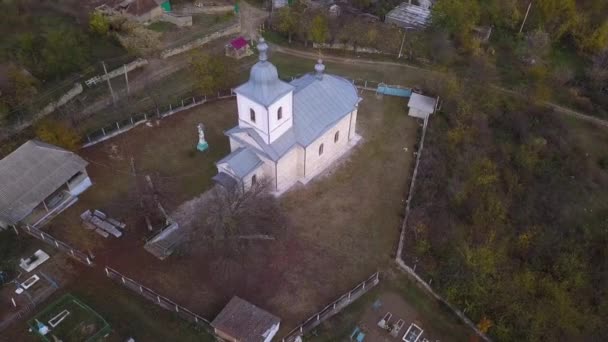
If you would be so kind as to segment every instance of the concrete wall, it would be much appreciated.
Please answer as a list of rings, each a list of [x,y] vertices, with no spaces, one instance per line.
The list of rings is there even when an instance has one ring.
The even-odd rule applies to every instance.
[[[176,48],[172,48],[166,49],[161,52],[161,57],[164,59],[190,50],[201,46],[221,37],[236,34],[240,32],[240,23],[237,23],[223,30],[215,32],[211,34],[193,41],[189,43],[183,45]]]
[[[179,27],[188,27],[193,25],[193,19],[191,15],[177,15],[170,13],[164,13],[157,19],[160,21],[168,22],[173,24]]]
[[[313,177],[323,171],[333,162],[343,154],[348,149],[349,135],[349,131],[351,116],[350,114],[343,118],[333,127],[327,131],[313,143],[306,147],[305,170],[305,177],[308,179]],[[339,131],[339,140],[334,142],[335,133]],[[323,145],[323,153],[319,156],[319,148],[322,143]]]
[[[35,118],[39,118],[47,115],[55,111],[58,107],[62,106],[71,100],[78,95],[82,93],[83,89],[82,85],[80,83],[76,83],[73,87],[56,101],[50,103],[46,106],[39,112],[35,116]]]
[[[107,77],[105,74],[96,76],[89,79],[85,81],[85,84],[90,87],[91,86],[115,77],[124,75],[125,67],[127,72],[131,71],[144,66],[148,64],[148,62],[146,59],[139,58],[129,63],[124,66],[117,68],[108,72]]]
[[[353,51],[362,53],[379,54],[389,54],[389,52],[384,52],[375,48],[354,46],[355,45],[350,44],[336,43],[332,44],[324,43],[320,44],[316,43],[313,43],[313,48],[326,49],[340,50],[349,51]]]

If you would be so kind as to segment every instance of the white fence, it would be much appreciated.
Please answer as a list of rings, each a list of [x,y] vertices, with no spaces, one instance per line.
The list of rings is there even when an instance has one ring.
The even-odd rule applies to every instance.
[[[213,329],[211,328],[210,321],[186,308],[163,296],[151,289],[139,283],[134,280],[123,275],[117,271],[111,268],[106,266],[105,269],[106,276],[143,297],[167,310],[174,312],[181,318],[186,320],[199,326],[213,334]]]
[[[147,113],[133,114],[128,118],[121,121],[117,121],[92,132],[88,133],[85,137],[85,142],[82,147],[89,147],[106,140],[126,132],[139,125],[144,123],[153,118],[160,119],[170,116],[174,114],[197,106],[208,102],[223,99],[232,98],[236,94],[231,90],[220,91],[216,95],[208,96],[189,97],[181,100],[181,102],[175,105],[169,104],[167,111],[162,112],[158,111],[154,113]]]
[[[87,254],[55,238],[51,235],[36,228],[27,225],[22,226],[22,230],[34,237],[58,249],[66,254],[72,258],[88,266],[93,266],[92,258]]]
[[[297,338],[302,336],[313,329],[324,321],[335,315],[378,284],[380,280],[378,271],[368,278],[340,297],[309,318],[291,331],[286,336],[282,338],[281,342],[293,342],[297,340]]]

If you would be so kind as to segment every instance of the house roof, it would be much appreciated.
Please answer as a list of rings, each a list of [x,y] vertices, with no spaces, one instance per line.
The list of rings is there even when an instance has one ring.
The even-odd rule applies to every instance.
[[[248,45],[248,43],[246,39],[243,37],[241,36],[234,39],[230,42],[230,45],[235,49],[240,49]]]
[[[211,324],[215,329],[227,334],[236,339],[243,342],[253,342],[264,341],[270,332],[272,328],[280,323],[279,318],[236,296],[235,295],[213,321]]]
[[[431,10],[425,7],[403,2],[388,13],[385,21],[391,22],[399,26],[406,28],[423,28],[429,25],[431,14]]]
[[[227,164],[229,168],[233,171],[235,175],[241,179],[247,175],[263,163],[262,162],[257,155],[251,148],[247,147],[242,147],[235,150],[227,156],[216,163],[219,164]]]
[[[317,75],[313,74],[308,74],[300,78],[293,80],[291,83],[295,88],[293,99],[294,113],[294,121],[293,125],[296,139],[299,144],[303,146],[308,146],[330,128],[339,120],[354,110],[360,101],[356,87],[349,81],[340,77],[328,74]]]
[[[263,38],[260,38],[260,42],[258,45],[259,57],[259,61],[251,68],[249,80],[234,90],[238,94],[240,94],[266,107],[273,103],[276,100],[285,95],[294,89],[294,87],[278,78],[278,73],[276,67],[267,60],[267,53],[268,47]]]
[[[435,98],[430,97],[415,93],[412,93],[410,99],[408,103],[408,107],[417,109],[423,112],[430,113],[434,113],[437,101]]]
[[[34,140],[30,140],[24,144],[0,161],[0,219],[14,225],[25,217],[46,198],[63,185],[78,172],[84,169],[88,163],[76,154],[53,145]]]
[[[126,11],[128,13],[137,16],[145,14],[149,12],[155,8],[159,7],[159,4],[154,0],[131,0],[129,5]]]

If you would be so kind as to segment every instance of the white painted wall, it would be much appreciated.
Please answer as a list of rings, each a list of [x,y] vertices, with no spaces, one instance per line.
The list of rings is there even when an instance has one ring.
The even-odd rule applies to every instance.
[[[272,142],[278,138],[290,128],[292,127],[293,123],[293,92],[290,92],[284,96],[274,103],[270,105],[268,109],[270,128],[269,141]],[[282,119],[278,120],[277,112],[279,108],[282,108]]]
[[[349,140],[354,138],[354,137],[356,134],[356,123],[357,119],[358,109],[356,108],[351,114],[350,125],[349,136]]]
[[[268,133],[268,113],[266,108],[258,103],[251,100],[244,96],[237,94],[237,104],[239,120],[239,127],[249,127],[254,128],[267,143],[269,142]],[[254,109],[255,113],[256,122],[252,122],[250,119],[250,109]]]
[[[351,115],[349,114],[341,119],[336,125],[327,131],[320,137],[306,148],[305,175],[307,179],[315,176],[321,172],[334,161],[338,158],[348,149],[349,136],[349,130]],[[320,144],[324,144],[323,153],[321,156],[318,152]],[[334,142],[334,136],[337,131],[339,131],[339,138],[338,142]]]
[[[240,127],[251,127],[255,129],[266,143],[270,144],[288,130],[293,125],[293,93],[291,91],[276,101],[267,108],[244,96],[237,94],[237,103]],[[256,118],[255,122],[250,121],[250,109],[254,109]],[[278,121],[277,113],[279,108],[282,108],[282,119]]]
[[[276,181],[277,187],[276,191],[281,192],[287,189],[293,185],[299,180],[304,177],[303,169],[304,155],[304,150],[301,146],[296,146],[281,158],[277,163],[277,172],[278,176]]]

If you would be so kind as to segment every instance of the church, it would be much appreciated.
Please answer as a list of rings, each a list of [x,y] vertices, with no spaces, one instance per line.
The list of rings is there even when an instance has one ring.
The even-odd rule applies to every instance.
[[[237,184],[246,190],[253,184],[264,178],[268,181],[274,193],[281,194],[297,183],[305,184],[325,170],[358,142],[361,138],[356,132],[356,126],[358,105],[361,100],[355,86],[349,81],[340,77],[324,73],[325,67],[320,59],[314,67],[314,71],[288,83],[279,79],[276,67],[267,60],[268,46],[262,37],[258,43],[259,61],[251,68],[249,80],[235,89],[238,113],[238,125],[225,132],[230,142],[231,153],[216,163],[218,172],[214,179],[222,185]]]

